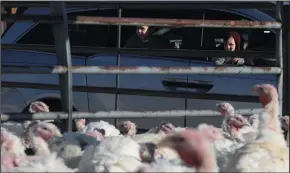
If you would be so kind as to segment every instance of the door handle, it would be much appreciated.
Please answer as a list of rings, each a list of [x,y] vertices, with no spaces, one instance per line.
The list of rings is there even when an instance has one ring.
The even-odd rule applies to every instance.
[[[166,79],[162,80],[162,85],[168,90],[174,91],[178,89],[178,88],[182,88],[195,89],[195,92],[204,93],[208,92],[209,91],[213,88],[213,83],[212,85],[210,81],[202,81],[196,80],[188,81],[183,79],[179,79],[169,78],[171,79]]]

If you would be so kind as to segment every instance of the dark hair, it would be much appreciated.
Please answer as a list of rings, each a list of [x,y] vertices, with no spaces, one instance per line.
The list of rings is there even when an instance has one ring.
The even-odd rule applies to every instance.
[[[239,33],[237,32],[229,32],[224,36],[223,41],[224,39],[224,45],[230,37],[233,37],[234,41],[235,41],[236,47],[235,51],[240,51],[241,41],[241,37]]]

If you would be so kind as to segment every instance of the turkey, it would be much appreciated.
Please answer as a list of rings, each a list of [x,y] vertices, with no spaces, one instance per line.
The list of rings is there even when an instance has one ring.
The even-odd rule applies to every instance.
[[[3,127],[14,134],[15,135],[19,137],[23,140],[26,140],[27,134],[26,135],[26,130],[29,125],[32,122],[30,121],[24,121],[23,123],[11,122],[9,122],[1,123],[1,127]],[[45,112],[49,112],[49,110],[48,106],[44,103],[39,101],[35,101],[30,104],[28,111],[30,113]]]
[[[32,127],[35,123],[40,122],[40,120],[36,120],[32,121],[26,120],[28,121],[24,121],[23,125],[23,129],[21,137],[23,145],[27,148],[27,152],[30,153],[32,152],[29,150],[31,146],[30,147],[29,140],[30,142],[28,132],[30,127]],[[49,112],[49,106],[44,103],[44,102],[39,101],[35,101],[31,103],[28,110],[29,113],[36,113],[45,112]],[[42,122],[55,122],[52,120],[45,120]]]
[[[224,134],[220,128],[214,127],[214,126],[203,123],[203,124],[198,125],[197,130],[212,143],[213,146],[216,154],[217,163],[220,170],[223,170],[227,165],[229,161],[229,156],[233,154],[236,150],[244,145],[243,143],[238,142],[238,141],[227,138]]]
[[[139,143],[142,143],[151,142],[156,144],[157,142],[167,135],[186,129],[187,128],[177,127],[176,127],[172,124],[167,122],[163,122],[159,124],[159,126],[152,128],[147,132],[143,134],[139,134],[132,136],[132,140],[133,139]]]
[[[28,110],[30,113],[46,112],[49,112],[49,106],[44,103],[44,102],[39,101],[35,101],[31,103]]]
[[[37,160],[44,156],[49,156],[51,153],[48,147],[47,142],[47,141],[55,135],[60,136],[62,136],[61,135],[58,129],[54,124],[46,122],[37,121],[36,123],[29,128],[29,132],[28,133],[30,142],[35,153],[35,155],[33,156],[26,156],[25,152],[25,148],[22,144],[20,139],[14,135],[6,131],[4,130],[6,129],[1,129],[1,142],[4,141],[1,145],[2,150],[2,146],[4,148],[3,152],[1,149],[1,168],[2,166],[4,170],[9,171],[16,167],[22,166],[34,160]]]
[[[170,162],[171,161],[163,160],[158,160],[154,162],[153,162],[150,164],[145,164],[141,165],[136,172],[139,173],[144,173],[161,172],[192,172],[196,172],[196,170],[187,166]]]
[[[259,114],[254,114],[250,116],[249,115],[248,120],[249,122],[253,128],[257,130],[259,125]]]
[[[130,121],[124,121],[120,122],[117,126],[118,129],[122,135],[127,136],[131,136],[136,135],[137,130],[136,125],[136,124]]]
[[[222,116],[223,114],[224,118],[222,122],[222,130],[225,132],[227,132],[227,121],[229,118],[229,117],[234,115],[234,109],[233,107],[230,103],[226,102],[221,102],[223,103],[216,104],[217,109],[221,114]]]
[[[141,134],[137,134],[133,136],[131,136],[131,138],[139,143],[145,143],[149,142],[154,143],[156,144],[159,140],[163,139],[164,135],[165,137],[167,132],[162,131],[164,130],[163,125],[164,127],[164,123],[162,123],[157,127],[151,128],[147,133]],[[172,131],[173,131],[174,126],[171,124],[167,126],[172,128],[169,130]],[[165,129],[168,130],[170,129]]]
[[[216,105],[218,110],[224,117],[222,124],[222,129],[225,135],[232,139],[237,140],[241,142],[246,142],[251,140],[255,138],[256,136],[256,132],[257,130],[251,126],[251,125],[246,118],[241,115],[237,114],[234,113],[234,109],[232,105],[230,103],[226,102],[223,102]],[[236,122],[242,122],[238,124]]]
[[[78,172],[132,172],[137,170],[142,164],[140,154],[140,145],[129,137],[119,136],[111,136],[106,138],[98,145],[91,145],[86,148],[83,155],[78,167]]]
[[[120,136],[121,134],[119,130],[114,126],[105,121],[101,121],[103,120],[96,122],[91,122],[85,126],[81,132],[81,133],[86,134],[92,135],[95,134],[94,131],[98,131],[101,135],[102,134],[101,136],[99,135],[96,136],[99,137],[99,141],[100,140],[106,137],[113,136]]]
[[[286,138],[288,146],[289,146],[289,117],[290,116],[286,115],[282,117],[281,116],[281,121],[283,129],[286,131]]]
[[[228,119],[228,123],[231,129],[230,132],[234,137],[235,140],[245,143],[251,141],[256,138],[257,134],[257,129],[251,126],[247,119],[243,116],[239,114],[234,114],[236,115],[232,116]]]
[[[83,155],[83,151],[87,146],[92,145],[97,145],[100,143],[94,137],[79,133],[71,132],[67,132],[69,133],[64,133],[62,137],[56,136],[52,137],[48,142],[48,146],[51,152],[56,152],[58,157],[62,158],[67,166],[70,168],[75,169],[77,168],[80,161]]]
[[[11,122],[6,122],[2,123],[1,121],[1,127],[6,129],[7,130],[11,132],[18,137],[22,137],[24,130],[24,125],[23,123]]]
[[[193,168],[197,172],[218,172],[219,170],[216,162],[216,158],[215,154],[214,149],[208,139],[202,134],[198,131],[194,129],[186,128],[188,129],[173,134],[166,137],[157,144],[157,146],[162,147],[169,147],[175,150],[186,165]]]
[[[30,114],[31,113],[48,112],[50,112],[49,107],[48,105],[41,101],[35,101],[31,103],[28,110]],[[81,131],[85,126],[86,120],[84,119],[74,119],[74,130]],[[56,125],[64,128],[66,123],[66,121],[61,120],[57,119],[59,120],[44,120],[47,122],[52,122]],[[26,127],[32,122],[30,121],[24,121],[25,127]]]
[[[16,156],[25,156],[25,148],[22,144],[21,139],[12,133],[5,129],[6,128],[1,127],[1,155],[7,153],[11,153]]]
[[[76,129],[77,131],[81,131],[85,128],[86,124],[86,119],[74,119],[74,121],[76,125]]]
[[[35,155],[39,156],[43,156],[48,155],[51,153],[48,147],[47,141],[48,141],[54,136],[62,136],[62,135],[59,130],[54,124],[46,122],[37,121],[37,122],[30,127],[28,133],[29,138],[29,142],[31,145],[35,153]]]
[[[168,122],[163,122],[159,124],[159,126],[152,128],[146,133],[149,134],[147,133],[163,134],[169,134],[179,131],[181,131],[187,128],[180,127],[176,127],[172,124]]]
[[[254,91],[258,93],[260,101],[264,108],[263,113],[259,117],[258,135],[256,139],[246,144],[241,148],[237,150],[231,158],[227,168],[226,168],[225,172],[289,172],[289,150],[282,134],[281,128],[281,124],[279,118],[279,107],[278,96],[277,91],[275,87],[269,84],[263,84],[255,86]]]
[[[25,156],[20,156],[13,153],[7,153],[1,152],[1,172],[11,172],[12,169],[22,164],[28,163],[27,159],[25,159]]]
[[[56,153],[52,153],[52,154],[45,157],[40,157],[37,159],[31,160],[28,162],[19,166],[15,167],[12,170],[11,168],[11,172],[75,172],[75,170],[73,169],[68,168],[64,163],[64,161],[60,158],[58,158]]]
[[[160,126],[151,129],[149,132],[142,134],[138,134],[134,136],[131,136],[132,139],[139,143],[151,143],[156,144],[165,137],[165,136],[170,135],[179,131],[182,131],[186,128],[179,128],[181,127],[176,128],[173,124],[165,122],[162,123],[158,125]],[[176,162],[180,162],[180,159],[178,155],[175,151],[170,148],[166,147],[157,147],[155,153],[155,159],[161,159],[172,160]]]

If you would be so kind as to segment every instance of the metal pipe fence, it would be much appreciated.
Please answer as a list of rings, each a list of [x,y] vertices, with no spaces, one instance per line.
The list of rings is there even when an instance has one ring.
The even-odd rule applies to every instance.
[[[75,16],[68,16],[67,23],[70,24],[77,24],[100,25],[111,25],[134,26],[139,25],[154,26],[177,27],[195,27],[218,28],[246,28],[265,29],[263,28],[272,29],[281,29],[281,22],[263,21],[255,21],[221,20],[204,20],[182,19],[170,19],[148,18],[129,18],[109,17]],[[16,14],[12,15],[3,14],[1,19],[9,22],[18,21],[36,21],[40,23],[46,23],[53,24],[58,23],[62,21],[62,16],[33,15],[20,15]]]
[[[280,68],[283,69],[283,35],[282,29],[276,31],[276,56],[278,59],[278,63]],[[280,115],[282,115],[283,99],[283,70],[278,75],[277,86],[279,97],[279,101],[281,106],[280,107]],[[282,22],[282,15],[283,2],[276,2],[276,20]]]
[[[247,21],[213,20],[200,20],[178,19],[132,18],[125,18],[121,17],[121,9],[118,17],[102,17],[80,16],[67,16],[64,2],[50,2],[51,16],[43,15],[2,15],[2,19],[9,21],[34,21],[54,24],[55,47],[58,60],[59,66],[49,67],[12,66],[2,66],[2,73],[6,74],[21,73],[33,74],[37,73],[46,74],[59,74],[62,103],[63,107],[62,109],[64,113],[48,113],[26,114],[16,114],[12,113],[8,115],[1,115],[1,121],[15,120],[20,119],[68,119],[68,130],[71,131],[72,127],[72,120],[75,118],[120,118],[169,117],[204,116],[217,115],[217,112],[206,110],[178,111],[163,111],[141,112],[133,112],[117,111],[90,113],[78,112],[79,113],[72,112],[72,73],[97,74],[188,74],[230,74],[234,73],[243,74],[278,74],[278,89],[280,102],[283,98],[283,87],[290,87],[283,84],[283,71],[285,67],[283,63],[283,55],[282,28],[283,24],[282,15],[282,10],[283,2],[276,2],[276,15],[277,21],[273,22],[269,21]],[[224,28],[247,28],[254,29],[271,28],[277,30],[276,37],[276,57],[279,63],[279,67],[144,67],[127,67],[113,66],[109,67],[97,66],[84,67],[71,65],[71,51],[68,34],[68,24],[118,25],[118,41],[120,38],[120,29],[121,25],[132,26],[140,25],[159,26],[184,27]],[[256,110],[241,110],[241,114],[255,113]],[[116,50],[119,55],[121,50],[119,43]],[[154,50],[159,53],[165,50]],[[143,52],[151,52],[151,50],[143,50]],[[247,52],[249,55],[256,52]],[[206,54],[207,50],[202,53]],[[282,103],[280,105],[282,111]]]
[[[191,9],[208,8],[212,8],[213,6],[218,9],[228,8],[241,9],[251,8],[255,8],[259,7],[259,9],[270,10],[275,9],[275,4],[268,2],[269,3],[253,1],[249,2],[226,2],[223,1],[219,2],[215,2],[213,1],[209,3],[207,2],[199,2],[193,1],[175,2],[169,1],[165,3],[163,2],[146,1],[128,2],[130,1],[124,2],[120,2],[116,1],[114,2],[106,1],[108,2],[86,1],[68,1],[64,3],[68,7],[75,7],[82,8],[80,7],[91,8],[95,7],[98,8],[113,8],[132,9],[141,7],[147,9]],[[50,3],[47,1],[32,1],[28,2],[22,1],[2,1],[1,4],[6,7],[47,7]]]
[[[2,71],[3,74],[15,74],[19,73],[34,74],[63,74],[70,70],[71,73],[86,74],[232,74],[236,73],[245,74],[280,74],[282,70],[278,67],[245,67],[247,66],[241,67],[206,67],[159,67],[137,66],[133,67],[117,66],[73,66],[69,67],[61,66],[37,66],[39,67],[31,66],[22,66],[8,65],[4,65]]]
[[[72,115],[72,119],[89,118],[94,118],[92,119],[101,118],[149,118],[172,117],[181,117],[204,116],[221,116],[219,112],[212,110],[172,110],[170,111],[145,111],[141,112],[135,111],[101,111],[93,113],[94,112],[73,112]],[[28,114],[19,113],[1,114],[1,121],[7,121],[28,120],[49,120],[62,119],[66,119],[70,116],[69,115],[68,113],[60,112],[50,112],[46,113],[42,113]],[[260,109],[242,109],[234,111],[236,112],[236,113],[245,115],[246,114],[253,114],[260,113],[264,110]]]

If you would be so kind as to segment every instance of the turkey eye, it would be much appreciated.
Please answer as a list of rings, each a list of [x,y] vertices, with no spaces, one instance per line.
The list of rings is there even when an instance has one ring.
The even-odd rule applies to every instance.
[[[105,130],[103,129],[94,128],[94,130],[100,132],[104,137],[105,135]]]
[[[103,134],[105,137],[105,130],[104,129],[100,129],[99,132]]]
[[[185,140],[185,138],[183,137],[177,137],[176,140],[178,142],[184,142]]]
[[[43,127],[42,126],[43,130],[48,130],[48,128],[47,127]]]

